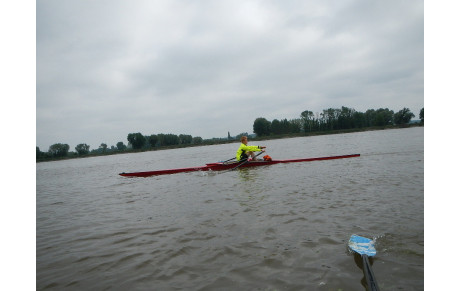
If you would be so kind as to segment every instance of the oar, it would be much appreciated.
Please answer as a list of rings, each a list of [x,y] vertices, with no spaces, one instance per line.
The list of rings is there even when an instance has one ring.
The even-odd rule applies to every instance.
[[[379,290],[377,283],[368,258],[376,255],[376,250],[375,250],[373,241],[370,239],[356,235],[351,235],[348,245],[351,250],[361,255],[363,260],[363,271],[369,290],[375,291]]]
[[[220,162],[223,163],[236,159],[236,157],[233,157],[233,158],[223,161]]]
[[[246,160],[237,166],[231,169],[232,170],[234,170],[241,166],[245,164],[249,161],[247,158]],[[254,156],[254,158],[265,152],[266,151],[261,151],[260,153]]]

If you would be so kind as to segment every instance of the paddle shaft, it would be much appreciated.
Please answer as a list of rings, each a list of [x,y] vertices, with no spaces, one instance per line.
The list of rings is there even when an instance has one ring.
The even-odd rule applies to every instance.
[[[368,256],[365,254],[362,255],[363,263],[363,272],[368,286],[368,290],[375,291],[379,291],[379,290],[375,276],[372,270],[371,266],[369,262]]]
[[[236,157],[234,157],[232,158],[221,162],[223,163],[236,159]]]

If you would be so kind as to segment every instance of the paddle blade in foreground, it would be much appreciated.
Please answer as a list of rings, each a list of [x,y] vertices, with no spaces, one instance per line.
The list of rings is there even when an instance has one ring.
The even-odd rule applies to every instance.
[[[370,239],[355,235],[351,235],[348,245],[351,250],[361,255],[363,260],[363,271],[369,290],[375,291],[379,290],[376,279],[370,264],[368,258],[376,255],[376,251],[374,246],[374,242]]]
[[[361,255],[366,255],[370,257],[374,256],[376,255],[376,251],[374,246],[374,242],[370,239],[356,235],[353,234],[350,238],[349,243],[348,245],[351,250]]]

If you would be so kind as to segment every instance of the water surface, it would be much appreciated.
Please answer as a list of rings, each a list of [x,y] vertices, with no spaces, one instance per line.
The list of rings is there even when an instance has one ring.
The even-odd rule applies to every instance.
[[[225,172],[195,172],[145,178],[129,178],[118,176],[120,172],[143,171],[196,166],[231,158],[239,143],[41,163],[37,164],[37,287],[41,290],[106,290],[365,290],[359,258],[347,251],[347,242],[352,233],[376,239],[377,256],[373,260],[373,269],[381,290],[423,290],[424,228],[423,219],[424,169],[423,127],[264,141],[259,144],[268,146],[267,153],[274,159],[306,158],[361,153],[359,158],[276,165]]]

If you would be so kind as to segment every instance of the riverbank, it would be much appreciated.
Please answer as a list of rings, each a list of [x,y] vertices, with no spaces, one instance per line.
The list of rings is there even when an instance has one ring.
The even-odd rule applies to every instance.
[[[165,146],[141,149],[128,149],[120,151],[111,151],[104,153],[92,153],[81,156],[74,152],[70,152],[66,157],[51,158],[53,157],[37,158],[36,163],[43,162],[54,161],[85,158],[103,156],[107,156],[119,154],[134,153],[139,153],[143,152],[174,149],[222,144],[235,143],[240,141],[233,139],[211,139],[209,140],[205,140],[199,144],[188,144]],[[259,141],[280,139],[302,137],[349,133],[380,130],[397,129],[424,126],[417,123],[412,124],[396,125],[391,126],[375,127],[358,128],[335,130],[301,133],[297,133],[274,135],[255,137],[250,137],[251,141]]]

